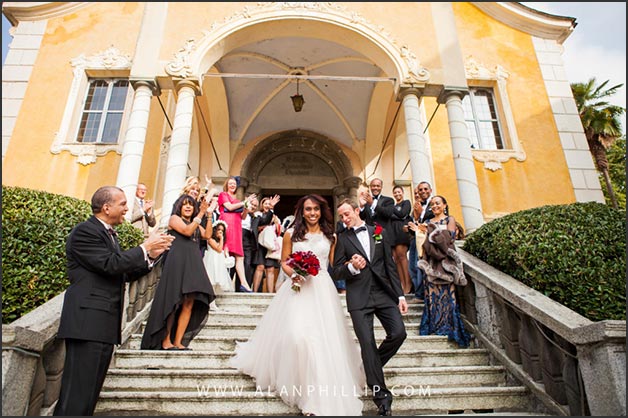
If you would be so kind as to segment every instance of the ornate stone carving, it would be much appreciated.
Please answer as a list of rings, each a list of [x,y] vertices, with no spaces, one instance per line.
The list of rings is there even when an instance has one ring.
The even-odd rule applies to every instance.
[[[336,21],[343,22],[351,26],[369,33],[373,36],[378,37],[382,43],[389,44],[391,52],[396,53],[405,66],[400,82],[407,83],[423,83],[429,80],[430,75],[428,70],[420,65],[416,55],[405,45],[401,46],[389,30],[382,25],[376,25],[366,19],[357,12],[334,2],[259,2],[254,6],[244,6],[242,10],[224,18],[221,22],[215,21],[210,24],[209,30],[201,30],[201,37],[197,42],[190,38],[183,47],[174,54],[174,59],[166,65],[166,73],[170,75],[184,78],[192,76],[193,70],[190,66],[190,56],[197,46],[204,45],[214,36],[216,31],[226,32],[227,26],[237,26],[242,25],[242,21],[250,20],[258,18],[262,15],[285,12],[295,11],[304,16],[311,15],[319,17],[324,14],[333,16]]]
[[[430,74],[425,68],[420,65],[415,54],[405,45],[400,48],[400,54],[406,63],[408,68],[408,73],[406,77],[403,81],[405,83],[419,83],[428,82]]]
[[[166,72],[170,75],[185,78],[192,76],[193,72],[189,64],[189,59],[192,52],[196,49],[196,45],[194,39],[189,39],[185,41],[185,45],[174,54],[174,59],[166,65]]]
[[[484,163],[484,168],[493,171],[493,172],[503,168],[501,164],[514,157],[518,161],[522,162],[526,159],[526,155],[524,151],[502,150],[472,150],[473,159]]]
[[[509,78],[509,73],[500,65],[496,65],[492,71],[486,66],[478,61],[471,55],[468,55],[465,60],[465,70],[466,78],[480,80],[501,80]]]
[[[75,70],[78,69],[129,69],[132,65],[132,61],[130,55],[124,54],[112,45],[106,50],[87,57],[83,54],[71,60],[70,63]]]

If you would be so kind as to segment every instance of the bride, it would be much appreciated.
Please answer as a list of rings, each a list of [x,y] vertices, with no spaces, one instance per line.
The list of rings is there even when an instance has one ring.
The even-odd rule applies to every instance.
[[[332,214],[326,201],[322,196],[312,194],[303,197],[297,202],[293,227],[287,230],[283,240],[281,269],[296,283],[300,284],[301,290],[297,292],[287,285],[282,286],[276,294],[249,340],[243,343],[238,342],[235,355],[231,360],[232,366],[256,379],[257,386],[263,390],[274,389],[288,405],[296,406],[306,415],[340,415],[349,416],[362,415],[362,402],[359,398],[365,386],[365,378],[358,345],[354,341],[350,333],[346,316],[335,287],[327,269],[333,255],[335,242]],[[317,275],[305,278],[297,274],[286,262],[293,251],[311,251],[319,258],[321,269]]]

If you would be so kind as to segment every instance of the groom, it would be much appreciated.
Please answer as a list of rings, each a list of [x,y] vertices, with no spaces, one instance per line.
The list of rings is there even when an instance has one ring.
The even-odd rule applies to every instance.
[[[392,393],[387,389],[384,379],[383,367],[398,350],[407,336],[403,320],[401,315],[407,312],[408,307],[402,291],[391,251],[391,246],[385,230],[376,235],[375,227],[366,225],[360,217],[360,209],[358,203],[349,199],[344,199],[337,207],[338,215],[347,228],[339,234],[334,255],[334,280],[346,280],[346,293],[347,307],[352,319],[354,330],[359,342],[368,386],[372,389],[374,402],[378,407],[378,414],[383,416],[392,415]],[[386,339],[377,347],[373,327],[374,315],[378,318],[386,332]]]

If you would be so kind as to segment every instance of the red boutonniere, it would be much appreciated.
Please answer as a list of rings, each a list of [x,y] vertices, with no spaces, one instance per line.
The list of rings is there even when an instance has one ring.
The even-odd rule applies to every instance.
[[[382,240],[382,236],[381,234],[383,230],[383,227],[380,225],[376,223],[375,226],[374,230],[373,237],[375,241],[380,241]]]

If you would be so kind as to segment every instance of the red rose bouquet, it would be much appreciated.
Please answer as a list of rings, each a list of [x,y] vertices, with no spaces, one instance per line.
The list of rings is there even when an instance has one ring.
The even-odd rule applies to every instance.
[[[310,251],[296,251],[289,255],[289,256],[285,263],[292,268],[298,274],[304,278],[308,276],[316,276],[320,270],[320,261],[314,253]],[[300,283],[293,283],[291,289],[296,292],[299,292],[301,287]]]
[[[380,241],[382,240],[382,236],[381,234],[383,230],[383,227],[380,225],[376,223],[375,222],[374,234],[373,232],[373,237],[375,241]]]

